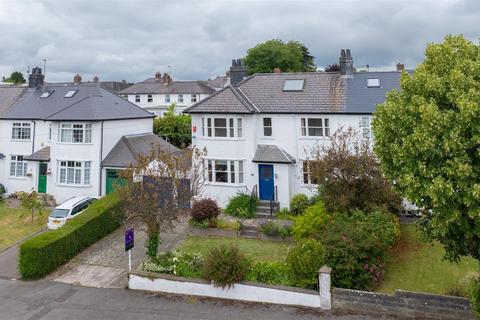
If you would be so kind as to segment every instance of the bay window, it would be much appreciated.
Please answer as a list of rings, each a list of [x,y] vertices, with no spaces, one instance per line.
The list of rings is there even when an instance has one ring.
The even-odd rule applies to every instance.
[[[301,136],[310,136],[315,137],[319,136],[322,137],[326,137],[330,136],[329,119],[327,118],[301,118]]]
[[[24,161],[24,156],[22,155],[11,155],[10,162],[10,176],[13,177],[22,177],[26,176],[27,170],[27,163],[28,162]]]
[[[88,124],[62,123],[60,126],[60,130],[59,141],[63,143],[91,143],[92,135],[92,124]]]
[[[244,160],[217,160],[209,159],[203,161],[206,168],[206,177],[207,181],[211,182],[222,183],[229,183],[233,184],[238,183],[244,183]]]
[[[243,137],[243,125],[242,118],[229,118],[211,117],[202,118],[202,133],[204,137],[216,137],[235,138],[239,138]]]
[[[29,123],[13,123],[12,128],[12,134],[11,138],[15,140],[30,140],[31,134],[31,124]]]
[[[58,161],[58,183],[68,185],[90,185],[91,161]]]

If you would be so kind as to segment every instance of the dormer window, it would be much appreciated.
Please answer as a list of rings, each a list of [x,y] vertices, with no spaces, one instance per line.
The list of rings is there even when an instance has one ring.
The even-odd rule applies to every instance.
[[[304,89],[304,80],[302,79],[297,80],[287,79],[284,83],[283,91],[303,91]]]
[[[65,94],[64,98],[71,98],[79,91],[77,90],[70,90]]]
[[[378,87],[376,88],[380,87],[380,82],[378,78],[368,78],[367,81],[367,87],[371,88],[372,87]]]
[[[41,98],[47,98],[55,91],[53,90],[49,90],[44,92],[43,92],[40,97]]]

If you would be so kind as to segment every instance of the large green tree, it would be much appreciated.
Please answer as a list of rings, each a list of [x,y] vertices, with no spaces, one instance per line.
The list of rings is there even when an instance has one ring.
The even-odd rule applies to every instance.
[[[402,194],[424,210],[426,215],[421,226],[426,235],[441,242],[446,250],[446,258],[457,262],[461,256],[471,256],[480,260],[480,47],[461,36],[447,36],[442,44],[428,44],[424,62],[419,65],[412,74],[403,71],[401,78],[401,91],[394,90],[388,94],[386,101],[378,106],[373,124],[373,129],[376,140],[374,150],[380,161],[384,172]]]
[[[247,55],[245,59],[248,71],[249,74],[260,73],[271,73],[275,68],[279,68],[285,72],[292,72],[315,71],[316,67],[314,63],[314,58],[310,53],[307,47],[298,41],[294,41],[284,42],[278,39],[273,39],[259,44],[247,51]]]
[[[191,116],[182,114],[178,115],[175,112],[175,104],[172,104],[168,109],[168,111],[161,117],[155,118],[153,131],[156,134],[170,142],[172,144],[180,148],[184,148],[190,145],[192,137],[191,134]]]
[[[15,84],[22,84],[26,82],[26,81],[24,78],[22,73],[18,71],[14,71],[8,78],[3,77],[3,81]]]

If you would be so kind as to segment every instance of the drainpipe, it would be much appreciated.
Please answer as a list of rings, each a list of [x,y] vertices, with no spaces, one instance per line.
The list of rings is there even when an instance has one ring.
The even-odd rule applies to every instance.
[[[32,154],[34,153],[35,139],[36,123],[33,119],[32,121],[34,125],[33,128],[32,146]]]
[[[102,195],[102,165],[101,165],[103,158],[103,147],[104,125],[104,121],[101,121],[101,134],[100,149],[99,170],[99,197],[103,196]]]

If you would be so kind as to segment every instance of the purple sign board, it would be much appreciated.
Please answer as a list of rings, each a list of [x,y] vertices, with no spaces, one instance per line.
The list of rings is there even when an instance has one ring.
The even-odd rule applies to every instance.
[[[131,250],[134,246],[134,228],[132,228],[125,231],[125,251],[127,251]]]

